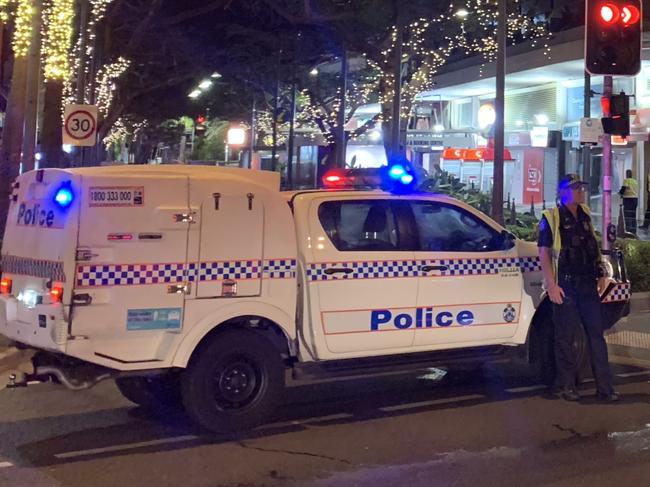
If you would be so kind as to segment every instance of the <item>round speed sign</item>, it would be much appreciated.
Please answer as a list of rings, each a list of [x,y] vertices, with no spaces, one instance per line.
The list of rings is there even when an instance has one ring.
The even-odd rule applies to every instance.
[[[82,141],[91,137],[94,136],[96,128],[96,121],[94,115],[85,110],[78,110],[71,113],[66,117],[64,127],[66,134],[75,140]]]

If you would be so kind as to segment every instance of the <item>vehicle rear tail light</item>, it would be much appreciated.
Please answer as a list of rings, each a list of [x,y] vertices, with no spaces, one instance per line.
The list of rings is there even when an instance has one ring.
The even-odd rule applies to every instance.
[[[50,293],[51,302],[54,303],[59,303],[62,301],[63,293],[63,287],[59,286],[54,286],[50,289]]]
[[[12,280],[8,278],[2,278],[0,281],[0,294],[5,295],[10,295],[12,291]]]

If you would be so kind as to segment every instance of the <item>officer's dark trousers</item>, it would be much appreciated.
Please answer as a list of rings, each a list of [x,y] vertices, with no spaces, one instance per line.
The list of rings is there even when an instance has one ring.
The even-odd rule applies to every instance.
[[[559,283],[565,294],[564,302],[560,305],[553,304],[553,315],[555,335],[556,380],[555,386],[562,389],[575,387],[577,375],[577,359],[573,344],[579,326],[584,326],[591,354],[592,368],[598,391],[602,393],[609,393],[613,391],[611,374],[609,366],[607,348],[603,333],[603,324],[600,300],[597,291],[597,286],[593,279],[583,282],[561,276]]]
[[[636,215],[638,204],[638,198],[623,198],[624,214],[625,221],[626,231],[633,233],[636,233],[637,229]]]

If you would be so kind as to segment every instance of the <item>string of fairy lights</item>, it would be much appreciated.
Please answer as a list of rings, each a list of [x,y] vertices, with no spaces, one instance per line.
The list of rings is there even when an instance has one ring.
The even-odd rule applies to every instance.
[[[75,36],[74,24],[77,13],[75,0],[43,0],[41,20],[41,57],[45,82],[62,82],[64,86],[64,93],[62,104],[73,103],[81,98],[85,103],[96,102],[101,114],[106,115],[113,100],[118,80],[131,66],[131,62],[121,57],[106,63],[98,69],[96,76],[82,87],[77,86],[76,77],[83,63],[83,72],[88,80],[94,61],[94,52],[98,26],[106,14],[107,9],[114,0],[89,0],[89,13],[87,25],[84,34],[85,44],[82,40],[82,35]],[[27,56],[33,38],[33,16],[36,11],[32,0],[0,0],[0,21],[5,23],[14,21],[14,30],[12,44],[14,55],[18,58]],[[84,90],[80,98],[77,93],[78,88]],[[86,45],[83,54],[82,44]]]
[[[123,144],[133,142],[136,140],[140,132],[149,126],[149,122],[145,119],[137,122],[122,117],[118,118],[102,141],[106,147],[119,147]]]
[[[22,58],[27,56],[31,43],[33,25],[33,21],[32,17],[34,13],[34,9],[31,0],[20,0],[16,2],[15,9],[15,28],[12,43],[13,52],[16,58]]]
[[[402,99],[400,116],[406,119],[411,115],[417,95],[433,88],[435,77],[439,70],[456,53],[483,57],[479,72],[482,77],[484,67],[495,60],[497,52],[497,0],[465,0],[464,5],[450,4],[444,12],[429,18],[419,18],[405,26],[401,41],[402,61],[408,68],[408,74],[402,81]],[[85,32],[78,33],[74,40],[75,0],[43,0],[41,29],[42,37],[41,53],[45,80],[64,82],[64,103],[73,102],[80,98],[85,102],[95,102],[104,116],[109,112],[119,80],[133,65],[128,59],[121,58],[110,60],[95,69],[95,56],[97,29],[113,0],[89,0],[89,14]],[[350,82],[345,96],[347,107],[355,107],[378,101],[384,108],[379,116],[372,119],[367,123],[374,125],[391,119],[391,111],[387,109],[395,95],[393,66],[399,30],[394,26],[378,59],[362,54],[368,73]],[[335,141],[340,105],[340,87],[324,100],[308,89],[301,90],[297,122],[311,139],[322,136],[328,144]],[[34,10],[33,0],[0,0],[0,22],[14,21],[13,51],[17,58],[27,56],[31,42]],[[547,59],[551,59],[550,35],[544,23],[537,23],[516,8],[507,15],[507,37],[509,45],[529,39],[532,48],[543,46],[543,54]],[[258,124],[262,132],[269,135],[274,116],[267,112],[260,112]],[[76,75],[81,72],[93,82],[85,83],[81,97],[77,92]],[[122,123],[107,138],[133,129],[133,124]],[[364,126],[349,134],[353,140],[365,132]],[[515,0],[515,8],[520,0]]]
[[[103,115],[107,115],[111,107],[116,87],[116,82],[131,65],[131,61],[121,57],[114,62],[104,66],[98,71],[96,84],[97,88],[96,104],[99,112]]]
[[[51,0],[44,3],[42,30],[42,44],[41,55],[44,68],[43,69],[45,82],[52,81],[64,81],[70,77],[69,51],[73,36],[73,23],[75,16],[75,0]]]

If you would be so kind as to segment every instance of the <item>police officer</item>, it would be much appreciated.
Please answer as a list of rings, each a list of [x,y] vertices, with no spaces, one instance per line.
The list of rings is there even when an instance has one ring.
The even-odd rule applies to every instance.
[[[538,243],[540,259],[547,293],[552,304],[555,338],[556,380],[555,387],[563,398],[569,401],[578,401],[580,397],[576,389],[577,361],[573,348],[574,338],[580,324],[584,327],[588,339],[598,398],[607,401],[618,401],[620,396],[613,389],[606,344],[604,340],[600,298],[600,292],[607,284],[607,278],[599,278],[601,256],[596,239],[588,208],[585,204],[585,184],[576,174],[568,174],[559,181],[560,206],[544,212],[541,222]]]
[[[619,192],[623,199],[624,214],[626,231],[636,234],[637,230],[636,213],[637,213],[639,189],[639,184],[635,178],[634,180],[632,171],[628,169],[626,172],[626,177]]]

